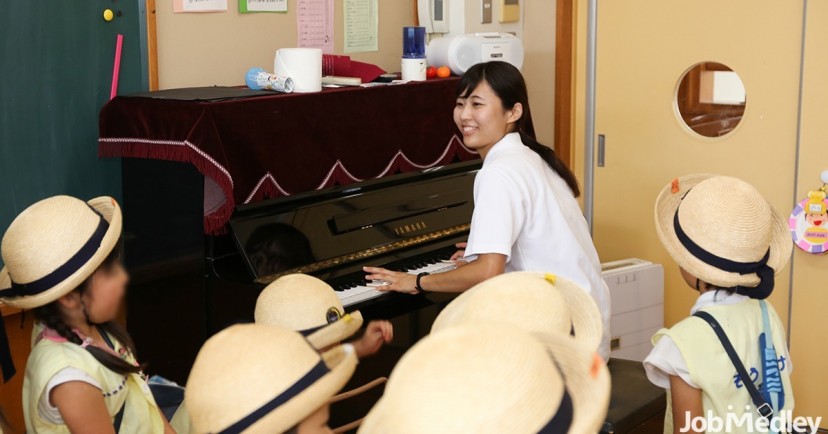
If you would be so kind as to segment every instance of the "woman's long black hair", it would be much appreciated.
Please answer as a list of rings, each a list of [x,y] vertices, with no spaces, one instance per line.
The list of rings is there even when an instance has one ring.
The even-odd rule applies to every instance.
[[[539,143],[534,136],[534,129],[529,105],[527,88],[523,77],[519,70],[511,64],[500,61],[491,61],[474,65],[463,74],[457,88],[457,97],[466,98],[475,90],[480,83],[485,81],[501,100],[504,109],[510,110],[518,103],[522,104],[523,114],[515,123],[514,131],[519,133],[523,144],[538,154],[567,184],[576,198],[581,194],[577,179],[573,173],[556,154],[554,150]]]
[[[58,300],[33,310],[35,318],[70,342],[79,345],[84,343],[65,321],[58,305]],[[90,345],[85,347],[97,361],[112,371],[122,375],[140,372],[141,368],[130,363],[96,346]],[[102,333],[106,333],[117,341],[134,355],[135,351],[134,343],[126,330],[114,321],[94,325],[100,328]],[[110,270],[120,263],[121,253],[120,243],[118,243],[101,264],[97,270]],[[91,275],[76,290],[81,296],[90,288],[92,277]]]

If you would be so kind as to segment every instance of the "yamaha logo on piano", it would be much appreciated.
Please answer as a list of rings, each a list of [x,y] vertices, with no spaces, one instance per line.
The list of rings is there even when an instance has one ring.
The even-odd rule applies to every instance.
[[[401,235],[422,230],[426,229],[427,227],[426,223],[422,221],[411,224],[408,224],[399,226],[393,229],[397,235]]]

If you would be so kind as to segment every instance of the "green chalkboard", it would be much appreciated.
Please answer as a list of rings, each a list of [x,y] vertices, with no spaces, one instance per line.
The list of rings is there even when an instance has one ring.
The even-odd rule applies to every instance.
[[[67,194],[87,199],[102,195],[121,196],[120,160],[102,160],[97,157],[98,118],[99,110],[109,99],[117,33],[124,34],[118,93],[132,93],[146,90],[146,62],[142,52],[144,33],[144,0],[0,0],[0,170],[0,233],[4,233],[15,216],[32,203],[52,195]],[[116,17],[108,23],[103,19],[104,9],[111,9]]]

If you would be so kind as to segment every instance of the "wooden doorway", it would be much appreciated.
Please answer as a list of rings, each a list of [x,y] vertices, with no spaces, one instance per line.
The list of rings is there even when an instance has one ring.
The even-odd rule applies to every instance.
[[[561,159],[568,164],[571,169],[574,165],[572,159],[575,155],[572,151],[573,91],[574,84],[573,80],[574,54],[573,36],[575,15],[574,10],[574,0],[557,0],[556,11],[556,37],[555,60],[555,95],[554,118],[555,131],[554,136],[554,148]]]

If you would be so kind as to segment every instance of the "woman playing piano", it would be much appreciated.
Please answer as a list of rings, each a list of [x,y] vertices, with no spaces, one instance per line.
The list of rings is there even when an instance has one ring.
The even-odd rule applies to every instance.
[[[575,176],[550,148],[535,141],[525,81],[518,69],[505,62],[494,61],[475,65],[462,76],[458,86],[454,120],[463,135],[465,146],[477,151],[483,159],[483,166],[476,176],[474,187],[474,209],[468,242],[459,244],[460,251],[452,257],[458,268],[444,273],[412,275],[376,267],[364,267],[368,279],[386,282],[377,289],[413,294],[424,291],[447,292],[461,292],[488,278],[510,271],[540,271],[553,272],[570,279],[589,291],[603,313],[604,335],[599,353],[607,360],[609,353],[609,293],[600,273],[600,263],[589,233],[588,226],[576,199],[580,192]]]

